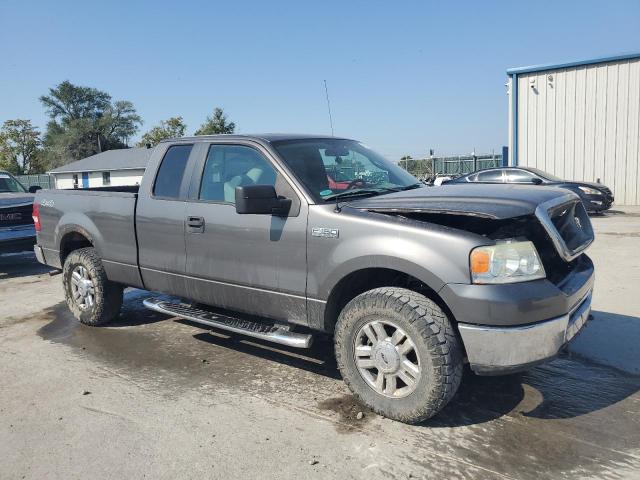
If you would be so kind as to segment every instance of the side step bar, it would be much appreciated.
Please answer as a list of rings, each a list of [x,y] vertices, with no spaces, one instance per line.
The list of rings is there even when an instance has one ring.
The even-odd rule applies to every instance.
[[[287,326],[256,322],[222,315],[187,305],[169,302],[156,298],[144,299],[143,304],[146,308],[165,314],[213,327],[296,348],[310,348],[313,338],[311,334],[303,334],[290,331]]]

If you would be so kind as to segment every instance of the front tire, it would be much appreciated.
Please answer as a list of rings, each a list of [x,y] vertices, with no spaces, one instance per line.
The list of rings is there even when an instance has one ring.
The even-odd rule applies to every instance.
[[[117,317],[120,311],[123,299],[123,289],[121,285],[108,280],[101,261],[94,248],[83,248],[71,252],[65,260],[63,270],[63,283],[66,301],[69,308],[73,314],[81,323],[92,326],[104,325]]]
[[[341,312],[335,330],[335,347],[338,366],[345,382],[360,401],[377,413],[389,418],[407,423],[419,423],[437,414],[451,399],[457,391],[462,377],[463,357],[460,342],[447,316],[437,304],[423,295],[407,289],[395,287],[384,287],[368,291],[354,298]]]

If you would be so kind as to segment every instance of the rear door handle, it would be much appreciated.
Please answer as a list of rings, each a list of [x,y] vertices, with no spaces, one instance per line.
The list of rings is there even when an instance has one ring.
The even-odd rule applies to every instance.
[[[203,217],[193,216],[188,216],[186,222],[186,228],[188,233],[203,233],[204,231],[205,222]]]

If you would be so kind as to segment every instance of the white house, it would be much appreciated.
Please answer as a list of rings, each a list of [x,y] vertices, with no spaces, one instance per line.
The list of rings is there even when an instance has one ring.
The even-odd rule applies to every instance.
[[[599,181],[613,190],[616,205],[640,205],[640,52],[590,60],[507,69],[510,102],[509,119],[510,164],[535,167],[566,179],[593,182]]]
[[[145,148],[131,148],[127,149],[109,150],[62,166],[47,172],[54,177],[55,188],[60,189],[87,188],[93,187],[135,185],[140,183],[152,150]]]

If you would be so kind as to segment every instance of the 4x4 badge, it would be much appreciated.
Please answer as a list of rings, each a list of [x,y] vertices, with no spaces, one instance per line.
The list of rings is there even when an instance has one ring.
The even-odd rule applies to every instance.
[[[334,238],[338,238],[339,234],[339,229],[334,228],[318,227],[313,227],[311,231],[311,235],[315,237]]]

